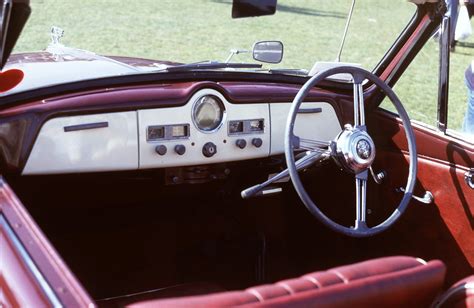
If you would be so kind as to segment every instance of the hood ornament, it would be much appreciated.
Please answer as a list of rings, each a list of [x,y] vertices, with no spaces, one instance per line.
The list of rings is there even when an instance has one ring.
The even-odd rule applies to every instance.
[[[64,30],[61,28],[56,26],[52,26],[51,29],[51,44],[58,45],[60,45],[60,40],[64,35]]]
[[[64,30],[61,28],[56,26],[52,26],[50,32],[51,42],[46,49],[47,53],[48,52],[54,57],[56,61],[62,61],[64,60],[63,55],[64,57],[64,49],[66,48],[62,43],[61,45],[60,40],[64,35]]]
[[[140,72],[144,70],[142,69],[104,56],[98,55],[90,51],[69,47],[66,46],[61,43],[60,40],[64,35],[65,31],[61,28],[56,26],[52,26],[50,32],[51,41],[45,51],[49,53],[54,57],[55,61],[59,62],[71,60],[94,61],[101,61],[113,63],[125,67],[129,70],[135,72]]]

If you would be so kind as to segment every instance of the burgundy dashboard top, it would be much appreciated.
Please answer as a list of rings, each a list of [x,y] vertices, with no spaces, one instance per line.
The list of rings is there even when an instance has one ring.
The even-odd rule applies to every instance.
[[[210,88],[220,91],[230,102],[235,104],[256,103],[289,102],[293,100],[301,86],[272,83],[226,82],[213,82],[205,81],[201,82],[172,83],[157,85],[147,85],[130,87],[108,88],[71,94],[35,101],[0,111],[0,118],[4,118],[29,113],[40,115],[56,116],[63,114],[76,114],[94,112],[105,112],[167,107],[175,107],[184,105],[195,92],[204,88]],[[352,99],[332,92],[314,89],[308,96],[307,101],[319,101],[323,100],[333,105],[338,113],[342,111],[337,102],[342,98]]]

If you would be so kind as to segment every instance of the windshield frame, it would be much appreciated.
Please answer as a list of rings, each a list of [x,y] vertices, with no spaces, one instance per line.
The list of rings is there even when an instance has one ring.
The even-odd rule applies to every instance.
[[[227,81],[272,82],[300,85],[304,84],[311,76],[306,76],[277,73],[263,73],[259,71],[240,71],[210,70],[196,69],[191,71],[181,72],[168,72],[164,71],[152,72],[139,72],[132,74],[120,76],[114,76],[83,80],[57,84],[10,94],[0,98],[0,108],[6,108],[30,101],[49,97],[69,94],[74,92],[87,91],[108,87],[125,87],[138,85],[168,82],[211,81]],[[396,67],[390,67],[390,63],[394,60],[411,37],[414,30],[416,30],[425,15],[432,11],[433,4],[428,3],[423,5],[417,5],[414,15],[373,70],[373,73],[379,76],[388,69],[393,70],[385,81],[392,87],[424,43],[418,36],[417,42],[408,51],[409,55]],[[352,89],[349,83],[328,80],[320,84],[320,88],[348,90]],[[426,36],[426,30],[421,33],[422,38]],[[432,21],[428,26],[435,28]],[[377,105],[383,100],[379,98]],[[367,83],[366,88],[371,85]]]

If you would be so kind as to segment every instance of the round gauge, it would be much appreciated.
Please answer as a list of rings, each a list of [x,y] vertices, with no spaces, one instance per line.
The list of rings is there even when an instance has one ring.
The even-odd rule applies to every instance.
[[[225,110],[224,106],[222,102],[218,97],[211,95],[207,95],[200,98],[195,104],[193,108],[193,120],[199,130],[208,132],[213,131],[220,127],[223,121]]]

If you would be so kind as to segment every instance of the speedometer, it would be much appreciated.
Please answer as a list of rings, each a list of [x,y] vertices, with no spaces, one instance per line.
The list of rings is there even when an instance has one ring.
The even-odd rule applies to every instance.
[[[207,95],[198,99],[198,100],[193,107],[193,112],[192,116],[195,124],[198,129],[205,132],[209,132],[217,130],[222,124],[225,112],[225,108],[221,100],[217,97],[213,95]]]

